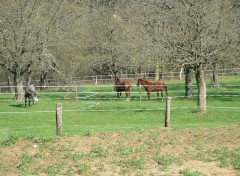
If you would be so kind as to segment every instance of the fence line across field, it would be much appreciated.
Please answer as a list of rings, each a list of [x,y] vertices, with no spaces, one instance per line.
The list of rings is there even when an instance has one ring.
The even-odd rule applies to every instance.
[[[114,112],[135,111],[155,111],[164,110],[167,108],[142,108],[124,109],[113,109],[107,110],[102,109],[94,110],[88,110],[83,108],[77,109],[65,109],[63,105],[63,109],[62,112]],[[48,111],[30,111],[32,112],[27,111],[21,112],[23,111],[15,111],[13,112],[7,111],[1,112],[0,110],[0,114],[26,114],[43,113],[54,113],[57,111],[55,110],[50,110]],[[240,110],[240,107],[228,107],[210,106],[206,106],[207,108],[216,109],[233,109]],[[171,107],[171,110],[186,109],[196,108],[198,106],[192,107],[192,106],[190,107]]]
[[[116,98],[103,98],[105,97],[93,98],[77,97],[73,97],[75,98],[53,98],[49,99],[51,98],[44,99],[38,98],[38,100],[39,102],[44,101],[61,100],[72,100],[76,101],[77,99],[80,100],[101,100],[99,99],[106,100],[116,100],[116,101],[120,99]],[[207,95],[207,97],[240,97],[240,95]],[[132,98],[130,99],[136,101],[147,100],[149,99],[146,97],[141,97],[141,100],[140,97],[136,98]],[[0,99],[0,102],[16,102],[16,100],[10,99]],[[178,98],[188,98],[185,96],[171,96],[173,99]],[[122,97],[120,101],[124,101],[126,99]],[[199,96],[197,95],[193,95],[192,98],[197,97]],[[152,97],[152,100],[156,100],[156,97]],[[166,97],[161,98],[160,96],[160,99],[166,99]],[[17,102],[22,102],[20,101],[19,101]]]
[[[73,77],[72,80],[76,83],[87,83],[92,82],[90,83],[103,82],[113,82],[113,75],[105,74],[107,75],[93,75],[89,76]],[[143,72],[141,73],[133,73],[135,74],[128,73],[124,73],[120,74],[122,80],[129,79],[136,79],[145,75],[146,79],[154,79],[155,81],[155,73],[151,72]],[[166,81],[170,79],[175,79],[179,80],[183,79],[184,75],[184,73],[179,71],[173,72],[162,72],[158,75],[160,79],[166,79]],[[226,76],[231,75],[235,76],[240,74],[240,68],[228,68],[224,69],[217,69],[216,71],[218,75],[219,76]],[[213,70],[205,70],[205,76],[208,77],[212,77]],[[53,83],[55,84],[59,81],[55,79],[48,79],[49,84],[51,84]],[[38,86],[39,84],[40,80],[32,80],[32,82],[37,84]],[[0,85],[4,86],[8,84],[7,82],[2,82]],[[10,86],[5,86],[8,87]]]
[[[61,100],[75,100],[73,101],[80,100],[101,100],[99,99],[106,100],[120,100],[117,98],[111,98],[101,97],[91,98],[91,96],[86,96],[88,97],[77,97],[69,98],[65,97],[61,98],[38,98],[38,101],[44,101]],[[236,94],[227,95],[225,94],[223,95],[206,95],[206,97],[240,97],[240,95]],[[140,101],[143,100],[148,100],[148,98],[146,97],[131,97],[131,100],[137,101],[136,100]],[[12,99],[0,99],[0,102],[12,102],[10,101],[16,102],[16,100]],[[188,98],[185,96],[171,96],[173,99],[178,98]],[[192,95],[192,98],[197,97],[198,97],[198,95],[194,95],[196,94]],[[125,97],[123,96],[120,101],[124,101],[125,99]],[[152,100],[156,100],[157,97],[153,96],[155,97],[152,97]],[[166,99],[166,97],[160,97],[160,99]],[[103,96],[104,95],[103,93],[99,93],[99,95]],[[22,101],[17,101],[20,102]]]
[[[116,92],[112,91],[108,92],[108,91],[95,92],[97,91],[91,92],[90,90],[89,92],[85,91],[79,91],[77,92],[38,92],[37,95],[55,95],[66,94],[70,94],[72,95],[77,93],[80,94],[92,94],[94,95],[89,95],[89,97],[91,97],[95,95],[102,94],[102,95],[107,94],[114,94],[115,96]],[[227,90],[221,90],[221,92],[228,93],[238,93],[239,92],[240,94],[240,89],[239,91],[237,90],[231,90],[233,91]],[[0,95],[15,95],[15,93],[4,93],[0,92]],[[180,93],[184,94],[186,92],[182,91],[174,91],[173,94]],[[131,91],[131,94],[135,94],[139,93],[139,91]],[[142,93],[146,92],[144,91],[146,90],[142,90]],[[125,92],[122,92],[122,94],[125,94]],[[151,92],[153,94],[157,92]],[[208,96],[211,96],[211,94],[208,94]],[[195,95],[193,96],[197,96],[199,95]],[[225,95],[220,95],[223,96]],[[237,95],[239,94],[235,94]],[[215,96],[214,94],[213,96]]]
[[[42,90],[40,90],[41,92],[37,94],[45,94],[65,93],[71,93],[75,92],[79,93],[84,92],[88,92],[86,91],[81,91],[82,88],[110,88],[113,90],[109,93],[115,92],[115,88],[119,86],[113,85],[76,85],[74,86],[39,86],[35,86],[36,89],[45,88]],[[214,87],[210,86],[212,90],[213,89],[219,90],[217,89],[219,89],[222,91],[232,91],[230,90],[224,90],[223,88],[226,88],[230,87],[234,88],[236,87],[240,87],[240,85],[233,85],[227,84],[229,85],[219,85],[218,87]],[[6,89],[9,88],[14,88],[18,86],[0,86],[0,94],[15,94],[15,92],[6,92]],[[183,84],[179,85],[180,84],[167,84],[169,90],[173,90],[170,88],[175,86],[180,87],[181,87],[185,88],[187,86]],[[140,85],[141,86],[133,85],[132,84],[132,89],[144,89],[144,86]],[[60,88],[63,90],[59,91],[47,92],[43,92],[46,91],[51,90],[51,88]],[[190,86],[193,88],[197,87],[196,83]],[[5,88],[5,92],[1,91]],[[27,86],[23,86],[24,89]],[[101,92],[105,92],[104,90]],[[134,92],[136,91],[132,91],[130,92]],[[174,91],[174,92],[178,92],[178,91]],[[237,90],[232,89],[235,91]],[[155,85],[150,85],[153,86]],[[180,92],[180,89],[179,91]]]
[[[107,87],[112,87],[110,88],[118,87],[118,85],[112,85],[108,84],[104,85],[85,85],[78,84],[74,85],[69,85],[71,86],[65,85],[55,85],[39,86],[35,85],[35,88],[43,88],[45,90],[48,88],[61,88],[65,90],[70,88],[74,88],[75,90],[76,86],[78,88],[85,88],[90,87],[88,88],[104,87],[102,88]],[[217,86],[222,87],[240,87],[240,83],[239,85],[230,85],[232,84],[222,85],[220,84]],[[175,86],[185,87],[187,85],[183,84],[171,84],[167,83],[167,85],[168,87]],[[0,86],[0,91],[3,88],[15,88],[19,86]],[[136,85],[138,84],[132,84],[132,87],[140,87]],[[192,84],[191,87],[197,87],[197,84]],[[24,88],[27,87],[23,85],[22,87]],[[154,85],[149,85],[152,86],[156,86]],[[210,85],[211,87],[214,85]]]

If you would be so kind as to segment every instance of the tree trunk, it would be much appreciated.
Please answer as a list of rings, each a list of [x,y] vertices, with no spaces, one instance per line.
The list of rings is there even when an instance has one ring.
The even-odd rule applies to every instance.
[[[218,87],[218,80],[217,69],[217,65],[215,62],[213,65],[214,68],[213,73],[213,87]]]
[[[192,75],[192,69],[190,67],[186,67],[185,70],[185,97],[188,98],[192,98],[192,77],[191,79]]]
[[[198,89],[198,102],[197,104],[199,108],[199,110],[201,113],[205,113],[206,111],[206,84],[204,78],[204,72],[203,65],[201,64],[196,68],[195,73],[196,71],[195,75],[197,83]]]
[[[155,81],[158,81],[159,79],[160,67],[159,66],[159,62],[158,60],[156,64],[155,77]]]
[[[215,70],[213,70],[213,87],[218,87],[218,78],[217,71]]]
[[[11,84],[12,80],[9,72],[7,70],[6,75],[7,79],[8,91],[10,93],[14,93],[14,90]]]
[[[44,90],[46,88],[47,82],[47,73],[45,71],[42,71],[41,75],[40,73],[40,90]]]
[[[15,95],[14,99],[20,101],[22,101],[24,98],[23,81],[23,77],[19,75],[16,73],[14,73],[14,87]]]
[[[31,80],[33,73],[31,69],[29,72],[28,70],[27,79],[27,85],[31,84]]]
[[[184,66],[181,66],[179,74],[179,80],[182,80],[182,73],[184,69]]]

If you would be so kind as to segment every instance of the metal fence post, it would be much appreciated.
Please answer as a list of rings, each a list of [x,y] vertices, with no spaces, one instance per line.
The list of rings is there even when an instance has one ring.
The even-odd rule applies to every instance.
[[[56,135],[58,136],[62,136],[62,103],[58,103],[56,107]]]

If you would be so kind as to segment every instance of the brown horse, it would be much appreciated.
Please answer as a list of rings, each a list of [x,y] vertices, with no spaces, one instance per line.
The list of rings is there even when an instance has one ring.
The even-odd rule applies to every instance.
[[[115,91],[116,89],[118,99],[120,99],[121,95],[121,92],[124,91],[125,91],[127,100],[130,100],[130,95],[131,87],[132,87],[130,82],[128,81],[121,82],[120,78],[117,76],[115,76]]]
[[[157,81],[159,82],[152,82],[142,79],[138,79],[137,83],[138,87],[139,85],[143,85],[147,93],[148,99],[149,100],[150,100],[150,96],[151,92],[157,92],[157,97],[159,100],[159,91],[161,91],[162,100],[163,102],[163,91],[167,92],[166,93],[166,96],[168,96],[167,89],[167,85],[165,83],[161,82]]]

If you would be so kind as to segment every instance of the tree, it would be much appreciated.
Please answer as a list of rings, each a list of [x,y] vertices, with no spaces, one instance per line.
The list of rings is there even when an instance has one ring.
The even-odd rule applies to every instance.
[[[99,74],[109,74],[116,75],[119,71],[123,71],[127,70],[129,65],[131,65],[131,59],[129,54],[127,51],[129,50],[128,46],[129,38],[127,31],[129,31],[129,28],[127,28],[127,19],[124,20],[123,14],[120,8],[118,12],[111,6],[106,5],[104,6],[95,6],[92,10],[90,20],[91,20],[91,24],[90,28],[88,48],[86,50],[86,54],[90,61],[91,58],[92,65],[90,66],[92,70]]]
[[[70,26],[86,12],[84,11],[80,11],[76,7],[75,1],[46,1],[36,0],[30,1],[26,0],[18,1],[11,0],[1,2],[0,15],[0,33],[1,37],[0,46],[1,44],[0,53],[0,66],[13,75],[13,80],[15,88],[15,99],[20,100],[23,98],[23,82],[27,74],[38,70],[40,65],[44,67],[52,67],[52,63],[56,61],[55,57],[48,57],[47,62],[45,59],[46,54],[52,54],[56,49],[56,43],[65,35],[72,31],[67,30]],[[50,60],[54,58],[54,60]]]
[[[192,98],[193,94],[192,96],[192,70],[194,69],[189,66],[185,66],[184,69],[185,67],[185,97],[190,98]]]
[[[195,72],[195,76],[198,88],[198,102],[197,102],[200,112],[206,112],[206,85],[204,75],[204,71],[207,66],[212,63],[213,56],[218,61],[220,55],[227,55],[227,49],[237,44],[237,40],[239,23],[236,12],[239,14],[239,9],[236,5],[237,1],[229,1],[221,0],[215,1],[199,0],[201,1],[192,0],[168,1],[153,1],[156,11],[163,13],[165,17],[164,21],[165,25],[165,36],[162,40],[168,47],[172,60],[180,65],[185,65],[193,68]],[[237,10],[234,13],[233,10]]]
[[[33,19],[34,13],[37,9],[39,2],[35,1],[30,2],[24,1],[19,2],[17,1],[4,1],[0,12],[1,14],[1,29],[0,27],[1,38],[0,59],[0,66],[5,70],[13,74],[13,78],[15,89],[15,99],[21,100],[23,97],[23,83],[24,77],[33,65],[37,64],[39,56],[41,55],[42,49],[43,39],[41,31],[36,25],[36,21],[31,19]]]
[[[160,7],[154,5],[150,3],[149,6],[145,7],[143,11],[139,9],[139,15],[142,15],[143,20],[142,23],[143,26],[146,31],[147,39],[149,40],[146,40],[146,45],[148,57],[152,66],[153,66],[152,70],[155,70],[155,80],[158,81],[159,79],[159,75],[161,69],[161,73],[162,72],[164,68],[171,67],[171,66],[167,64],[169,61],[168,54],[168,49],[164,42],[165,38],[165,33],[166,31],[164,30],[165,26],[164,18],[165,18],[164,14],[161,10],[157,9]]]

